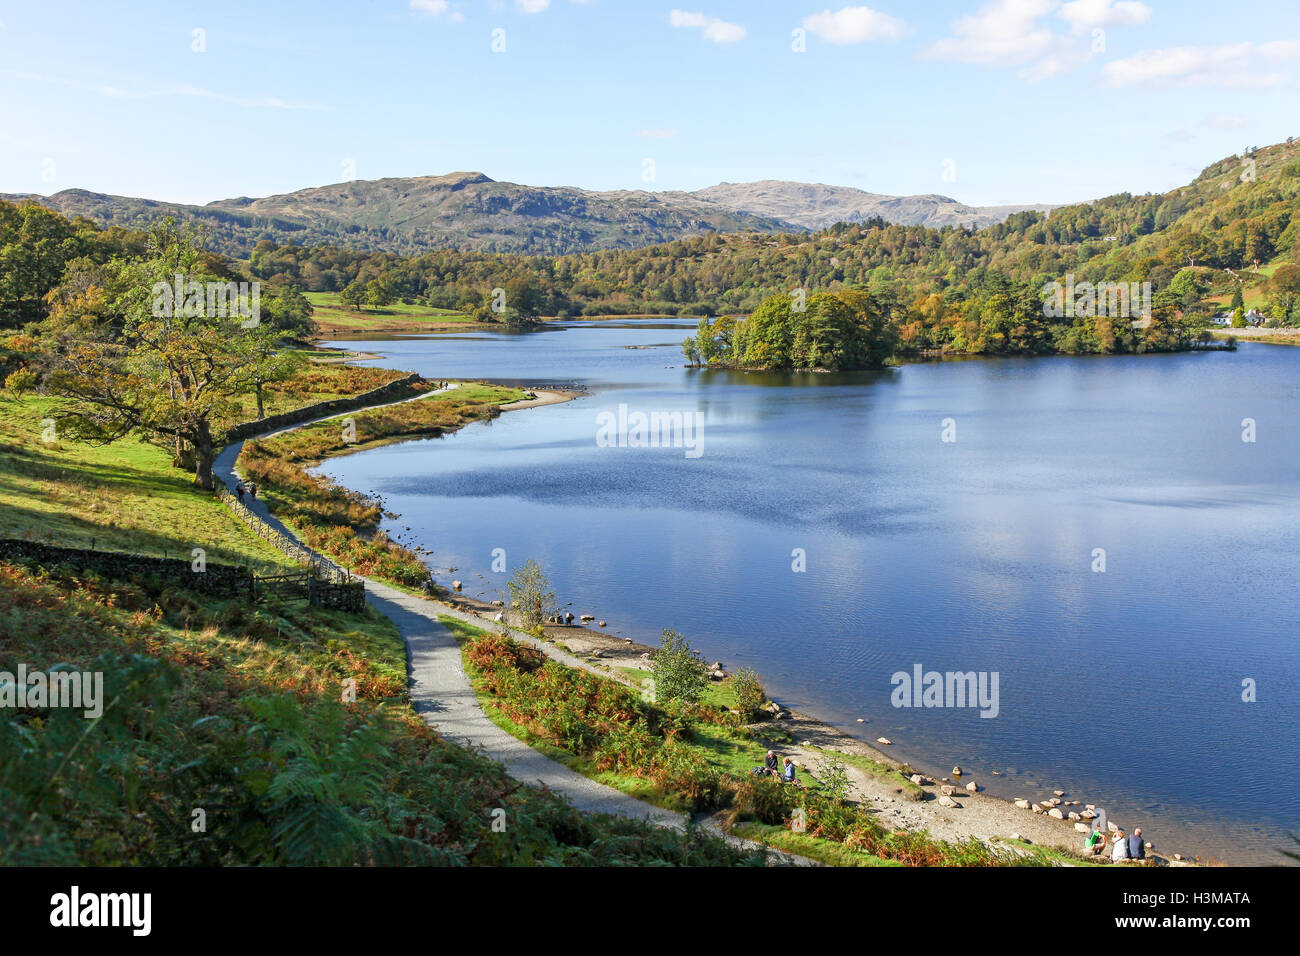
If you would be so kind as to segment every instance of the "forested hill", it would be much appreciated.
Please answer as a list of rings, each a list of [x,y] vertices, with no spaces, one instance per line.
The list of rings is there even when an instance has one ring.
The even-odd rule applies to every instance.
[[[1251,289],[1269,274],[1252,272],[1256,259],[1264,266],[1295,251],[1297,198],[1300,193],[1300,143],[1284,143],[1212,164],[1187,186],[1157,196],[1124,194],[1044,212],[1021,212],[983,231],[890,224],[879,219],[806,234],[708,235],[645,248],[547,257],[529,257],[438,251],[411,258],[327,248],[308,249],[260,244],[250,258],[256,276],[299,285],[310,291],[340,291],[353,283],[386,282],[396,295],[452,309],[512,280],[533,286],[541,314],[707,314],[751,312],[767,295],[800,287],[812,292],[854,287],[887,290],[909,303],[934,293],[951,304],[992,276],[1041,285],[1074,273],[1079,280],[1151,282],[1154,291],[1168,290],[1181,270],[1189,273],[1179,286],[1180,308],[1207,311],[1204,299],[1239,282]]]
[[[1043,326],[1043,285],[1056,281],[1150,283],[1159,316],[1185,326],[1178,332],[1203,330],[1211,315],[1246,300],[1275,323],[1300,325],[1299,243],[1300,142],[1287,142],[1216,162],[1186,186],[1160,195],[1120,195],[1043,212],[1025,211],[983,231],[890,224],[880,219],[808,233],[710,234],[644,248],[551,256],[531,256],[438,250],[411,257],[341,248],[258,243],[247,259],[229,264],[276,290],[335,291],[356,302],[400,300],[468,311],[492,320],[485,303],[496,287],[506,290],[510,308],[525,316],[638,314],[710,315],[752,313],[767,297],[803,288],[809,294],[855,289],[872,293],[872,308],[882,310],[902,352],[930,349],[967,352],[1110,351],[1147,347],[1121,323]],[[136,233],[68,221],[37,206],[0,205],[0,324],[12,327],[40,314],[43,298],[78,256],[100,262],[118,246],[140,242]],[[93,282],[94,269],[89,265],[77,269],[82,284]]]
[[[0,199],[31,199],[68,216],[83,216],[99,224],[141,229],[167,216],[203,227],[205,246],[228,256],[243,257],[261,240],[306,246],[325,245],[409,255],[442,248],[494,253],[557,254],[606,249],[633,249],[712,232],[782,233],[821,228],[836,221],[861,221],[878,215],[891,222],[939,226],[958,223],[979,228],[1002,220],[1018,207],[970,207],[944,196],[887,196],[850,188],[785,182],[723,184],[695,192],[637,190],[600,192],[564,187],[534,187],[496,181],[478,172],[463,172],[437,176],[347,182],[258,199],[244,197],[195,206],[103,194],[75,188],[48,197],[0,195]]]

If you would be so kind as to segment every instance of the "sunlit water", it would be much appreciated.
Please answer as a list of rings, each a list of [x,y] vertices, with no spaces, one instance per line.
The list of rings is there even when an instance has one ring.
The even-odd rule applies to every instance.
[[[498,598],[508,575],[491,572],[492,549],[504,548],[510,566],[535,557],[575,613],[594,612],[617,633],[653,644],[663,626],[681,630],[710,658],[757,669],[776,698],[866,739],[891,738],[893,755],[942,776],[956,763],[996,795],[1043,797],[1058,787],[1143,831],[1163,851],[1195,852],[1233,862],[1281,863],[1288,830],[1300,830],[1298,761],[1300,518],[1300,348],[1245,344],[1238,352],[1133,357],[1009,359],[919,364],[885,372],[834,375],[725,373],[685,369],[677,346],[689,326],[626,322],[575,325],[526,336],[488,333],[341,343],[384,355],[381,364],[438,377],[585,383],[592,394],[572,403],[517,412],[443,438],[378,448],[328,462],[327,472],[351,487],[381,493],[400,517],[389,530],[435,550],[435,571],[454,567],[471,595]],[[891,674],[923,669],[998,673],[999,713],[990,720],[973,708],[894,708]],[[702,451],[598,447],[597,415],[622,403],[631,410],[703,413]],[[954,420],[956,442],[942,441],[944,419]],[[1257,701],[1242,701],[1245,680],[1255,681]],[[806,572],[793,571],[795,548],[806,553]],[[1256,441],[1241,440],[1247,418],[1255,420]],[[1105,572],[1095,572],[1095,549],[1105,550]]]

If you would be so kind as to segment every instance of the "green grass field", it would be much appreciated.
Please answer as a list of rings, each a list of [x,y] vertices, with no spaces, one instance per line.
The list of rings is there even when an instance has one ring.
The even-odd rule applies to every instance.
[[[382,307],[366,307],[361,311],[352,310],[341,303],[339,293],[325,292],[309,292],[304,294],[314,308],[313,319],[324,328],[361,331],[377,328],[393,328],[405,325],[416,326],[473,323],[473,319],[468,315],[452,310],[431,308],[423,305],[408,305],[398,302]]]
[[[104,447],[59,440],[44,442],[44,426],[58,402],[40,397],[9,398],[0,393],[0,537],[19,538],[70,547],[91,547],[189,559],[192,548],[203,548],[208,561],[259,567],[285,567],[292,563],[281,552],[252,534],[213,496],[192,488],[192,475],[173,467],[165,449],[129,438]]]

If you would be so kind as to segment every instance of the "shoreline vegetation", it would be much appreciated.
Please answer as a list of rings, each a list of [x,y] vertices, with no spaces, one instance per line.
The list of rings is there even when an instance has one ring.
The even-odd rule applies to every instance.
[[[1099,861],[1079,852],[1092,808],[1066,794],[1043,794],[1016,802],[989,795],[969,774],[936,779],[890,757],[864,741],[810,717],[766,700],[760,724],[736,724],[731,674],[715,685],[710,723],[731,729],[726,733],[704,733],[692,760],[697,769],[724,753],[719,779],[678,781],[677,789],[655,767],[646,767],[650,782],[626,768],[562,746],[561,741],[509,716],[482,686],[480,674],[466,657],[485,709],[499,727],[593,779],[670,809],[708,810],[724,831],[833,865],[908,865],[922,859],[943,864],[1000,865],[1009,862],[1033,865],[1097,865]],[[757,799],[740,768],[761,764],[765,747],[796,755],[802,779],[818,793],[825,766],[841,765],[848,782],[844,794],[829,797],[834,818],[861,813],[870,820],[827,826],[837,839],[789,831],[788,794]],[[586,660],[591,677],[625,687],[642,687],[656,649],[583,626],[545,623],[534,632],[543,640]],[[318,437],[282,448],[300,469],[331,455],[348,454],[387,443],[431,437],[504,412],[574,400],[579,393],[542,392],[495,406],[491,413],[448,417],[445,409],[395,430],[379,425],[367,426],[365,441],[321,443]],[[419,591],[477,621],[447,619],[467,655],[475,639],[518,613],[503,606],[469,598],[450,588],[380,572],[376,575],[387,583]],[[411,550],[384,538],[383,545],[424,566],[421,546]],[[1188,859],[1149,851],[1150,865],[1189,865]],[[743,784],[739,811],[717,789]],[[480,395],[456,389],[444,402],[463,398],[477,406]],[[627,728],[605,727],[618,738]],[[331,496],[356,494],[334,487]],[[424,407],[431,399],[425,398],[408,404]],[[561,710],[563,695],[549,702]],[[855,809],[859,804],[872,806],[872,813]],[[301,533],[292,516],[286,523]],[[332,424],[324,421],[302,431]]]
[[[354,615],[272,595],[257,601],[217,597],[191,584],[190,549],[202,546],[211,561],[271,571],[289,570],[293,563],[246,528],[214,495],[194,487],[174,465],[166,448],[129,438],[104,448],[51,435],[43,429],[58,401],[44,396],[0,394],[0,531],[5,537],[62,544],[110,556],[116,551],[183,558],[179,572],[121,576],[107,560],[95,572],[31,557],[0,557],[0,671],[66,665],[103,673],[107,706],[101,719],[89,724],[70,708],[23,707],[0,722],[0,863],[7,865],[227,866],[232,865],[759,865],[763,859],[702,832],[679,833],[625,818],[575,811],[555,795],[511,779],[498,764],[445,739],[428,726],[411,704],[404,643],[393,621],[372,609]],[[511,825],[504,835],[493,828],[493,814],[506,812]],[[346,375],[334,380],[347,395]]]

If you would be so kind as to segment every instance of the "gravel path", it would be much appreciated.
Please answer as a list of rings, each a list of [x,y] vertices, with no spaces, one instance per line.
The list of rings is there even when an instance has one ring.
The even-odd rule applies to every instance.
[[[406,645],[409,691],[413,705],[425,721],[448,739],[486,754],[522,783],[547,787],[580,811],[614,814],[684,831],[688,821],[686,815],[666,810],[589,779],[537,751],[495,725],[483,711],[462,665],[459,645],[451,631],[437,617],[444,613],[484,627],[489,622],[354,574],[366,584],[368,602],[395,623]],[[812,861],[775,851],[724,833],[711,820],[700,824],[738,849],[766,848],[773,862],[813,866]],[[224,448],[214,464],[214,474],[232,490],[239,479],[234,467],[243,442]],[[245,503],[254,513],[290,538],[298,539],[271,514],[262,501],[245,497]],[[518,635],[552,657],[571,666],[584,667],[586,663],[550,645]],[[262,436],[267,438],[323,421],[371,410],[365,409],[328,416]],[[518,409],[564,399],[547,395],[537,401],[515,403]],[[402,401],[416,401],[457,387],[454,383],[447,388]]]

